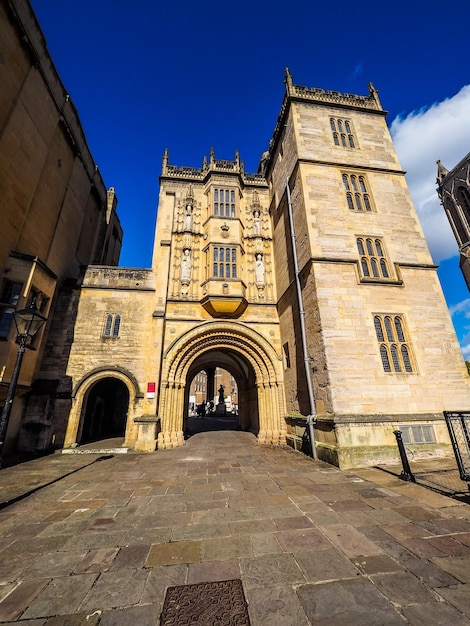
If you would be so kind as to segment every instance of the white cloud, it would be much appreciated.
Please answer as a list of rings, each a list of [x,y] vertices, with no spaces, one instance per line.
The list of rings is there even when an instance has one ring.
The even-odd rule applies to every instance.
[[[470,319],[470,298],[468,298],[456,304],[449,307],[449,311],[451,315],[452,316],[457,313],[464,313],[465,317]]]
[[[403,169],[407,171],[407,182],[425,234],[433,258],[436,263],[459,253],[456,242],[436,192],[437,159],[441,160],[442,164],[450,170],[470,151],[470,125],[468,121],[470,106],[470,85],[466,85],[454,96],[425,108],[394,119],[391,126],[391,134]]]

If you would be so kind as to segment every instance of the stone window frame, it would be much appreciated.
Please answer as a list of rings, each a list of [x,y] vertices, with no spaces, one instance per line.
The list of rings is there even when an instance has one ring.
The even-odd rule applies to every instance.
[[[228,218],[228,219],[235,218],[237,213],[236,200],[237,195],[235,187],[221,187],[217,186],[212,189],[212,198],[213,214],[215,217]],[[221,194],[224,196],[221,200]]]
[[[459,185],[457,189],[457,198],[461,206],[465,216],[470,223],[470,194],[468,188],[463,185]]]
[[[384,372],[394,374],[407,374],[416,373],[416,369],[403,315],[394,313],[373,313],[373,320],[376,336],[379,346],[379,351]]]
[[[444,198],[443,205],[456,239],[460,247],[464,246],[469,240],[467,227],[461,213],[461,209],[453,199],[449,198]]]
[[[102,336],[106,339],[115,339],[119,338],[119,334],[121,326],[122,316],[118,314],[105,313],[104,324]]]
[[[284,368],[286,369],[290,369],[291,367],[291,359],[290,355],[289,342],[285,342],[283,345],[284,364]]]
[[[356,149],[357,146],[351,120],[340,117],[330,117],[330,128],[332,132],[333,140],[335,146],[352,149]]]
[[[356,237],[356,244],[360,260],[359,266],[362,277],[368,279],[368,281],[376,281],[380,282],[384,280],[389,280],[392,278],[390,270],[390,264],[388,260],[382,237],[360,235]]]
[[[342,182],[345,192],[348,207],[350,211],[354,211],[360,213],[370,213],[374,212],[373,204],[367,179],[364,173],[356,172],[345,172],[341,172]]]
[[[212,270],[212,278],[222,280],[238,278],[238,246],[217,244],[211,244]],[[229,252],[229,260],[226,260],[227,252]],[[227,275],[228,272],[231,275]]]
[[[403,443],[406,445],[417,444],[433,444],[437,442],[437,439],[434,426],[433,424],[401,424],[398,428],[402,434]]]

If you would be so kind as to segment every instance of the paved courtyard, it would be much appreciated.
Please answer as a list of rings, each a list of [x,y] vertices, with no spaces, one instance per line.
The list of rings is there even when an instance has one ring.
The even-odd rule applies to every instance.
[[[1,470],[0,479],[0,543],[0,623],[34,626],[158,626],[167,588],[186,584],[241,579],[252,626],[299,626],[470,625],[470,506],[372,468],[344,472],[290,450],[259,447],[251,434],[227,431],[196,434],[184,447],[146,455],[82,456],[55,455]]]

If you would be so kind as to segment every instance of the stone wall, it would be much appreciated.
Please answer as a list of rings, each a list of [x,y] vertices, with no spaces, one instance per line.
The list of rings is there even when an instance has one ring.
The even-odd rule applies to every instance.
[[[48,322],[36,352],[27,356],[22,370],[23,394],[29,391],[24,414],[20,406],[16,406],[10,425],[7,445],[10,450],[18,438],[23,420],[29,433],[37,429],[41,450],[52,443],[52,437],[41,431],[41,423],[47,424],[48,433],[54,431],[48,425],[55,420],[56,388],[67,386],[62,380],[70,346],[67,342],[68,326],[75,318],[73,291],[69,287],[80,283],[81,267],[97,259],[106,264],[118,262],[122,236],[122,231],[116,211],[116,202],[112,199],[108,207],[108,192],[89,149],[77,112],[49,54],[46,42],[29,2],[25,0],[8,0],[0,4],[0,51],[2,62],[2,86],[0,94],[0,213],[3,219],[0,243],[0,293],[11,280],[22,284],[21,294],[16,304],[17,308],[25,308],[34,294],[40,292]],[[13,328],[0,344],[0,403],[6,392],[17,350]],[[33,269],[39,264],[54,280],[53,286],[45,290],[38,284],[39,274]],[[23,273],[18,273],[18,258],[23,259]],[[0,315],[6,307],[10,302],[0,303]]]

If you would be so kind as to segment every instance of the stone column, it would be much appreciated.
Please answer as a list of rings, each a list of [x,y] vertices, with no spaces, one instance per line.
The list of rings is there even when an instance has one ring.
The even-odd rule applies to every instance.
[[[206,401],[213,401],[214,397],[214,390],[215,374],[216,368],[209,367],[205,369],[207,377],[206,392]]]
[[[163,421],[163,431],[158,434],[158,448],[163,449],[170,449],[184,445],[184,435],[181,428],[183,417],[184,391],[179,388],[179,384],[175,383],[170,383],[166,391],[165,414]]]

